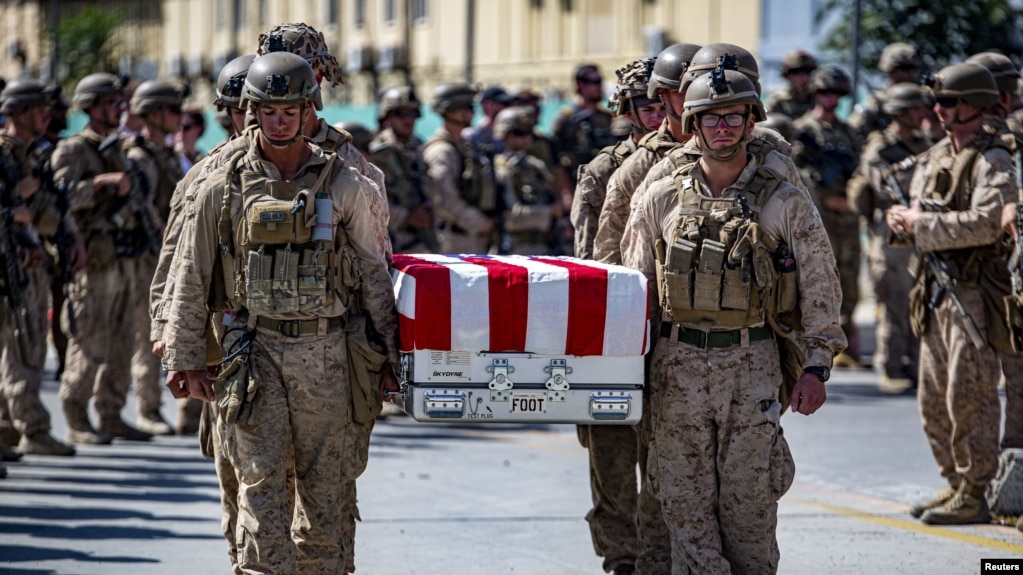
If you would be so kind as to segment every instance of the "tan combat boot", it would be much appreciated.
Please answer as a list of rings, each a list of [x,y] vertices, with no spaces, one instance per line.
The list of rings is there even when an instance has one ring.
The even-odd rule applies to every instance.
[[[865,369],[863,365],[857,358],[845,351],[844,350],[834,357],[833,362],[833,368]]]
[[[931,509],[925,512],[921,518],[922,523],[933,525],[957,525],[983,523],[988,523],[992,520],[985,495],[986,486],[973,484],[963,481],[955,495],[945,505]]]
[[[180,401],[178,407],[177,432],[182,435],[193,435],[197,433],[199,429],[200,421],[202,419],[203,401],[194,398],[190,398],[185,401]]]
[[[140,413],[136,423],[138,430],[154,436],[161,436],[174,435],[174,430],[171,426],[162,416],[158,411],[152,411],[150,412]]]
[[[74,456],[77,451],[71,446],[59,441],[46,432],[40,432],[29,435],[22,436],[16,451],[22,454],[61,456]]]
[[[889,377],[886,373],[881,373],[879,379],[879,390],[883,393],[893,395],[898,395],[912,391],[915,387],[915,382],[908,378],[897,378]]]
[[[20,440],[21,436],[20,432],[12,426],[8,425],[0,428],[0,445],[14,448]]]
[[[958,490],[957,486],[948,485],[938,492],[938,494],[932,498],[920,501],[910,506],[909,511],[910,515],[915,518],[919,518],[927,511],[944,505],[955,496]]]
[[[89,421],[87,410],[86,406],[64,402],[63,407],[68,428],[67,442],[75,444],[106,445],[111,443],[112,439],[110,435],[94,429]]]
[[[152,435],[136,428],[123,421],[119,414],[101,416],[98,430],[114,438],[121,438],[130,441],[139,441],[143,442],[152,440]]]

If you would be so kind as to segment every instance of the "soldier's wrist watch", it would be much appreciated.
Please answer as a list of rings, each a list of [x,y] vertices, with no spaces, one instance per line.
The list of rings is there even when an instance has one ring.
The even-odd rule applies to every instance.
[[[830,378],[831,371],[830,368],[823,366],[808,366],[803,369],[804,373],[809,373],[815,375],[822,383],[827,382]]]

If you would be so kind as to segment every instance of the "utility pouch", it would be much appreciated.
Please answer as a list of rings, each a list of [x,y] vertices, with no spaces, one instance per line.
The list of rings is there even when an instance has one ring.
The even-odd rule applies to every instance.
[[[725,245],[720,242],[703,239],[694,282],[694,290],[693,307],[698,310],[717,311],[721,309],[722,270],[726,253]]]
[[[327,252],[320,250],[306,250],[302,251],[301,262],[298,268],[298,284],[299,312],[314,312],[333,303],[333,298],[327,282],[329,257]]]
[[[387,357],[370,339],[367,331],[368,325],[367,316],[360,314],[350,314],[345,327],[353,405],[353,419],[357,424],[365,425],[373,421],[382,411],[382,403],[380,383],[382,370]]]
[[[275,313],[290,313],[299,311],[300,301],[298,290],[298,273],[300,254],[288,248],[276,250],[273,263],[272,297]]]
[[[668,249],[666,266],[669,271],[680,273],[685,273],[691,270],[697,247],[696,243],[682,238],[676,238]]]
[[[741,264],[733,267],[726,266],[723,276],[723,282],[721,294],[721,307],[727,309],[748,310],[750,299],[751,284],[748,272],[744,274],[744,269],[745,261]]]
[[[225,423],[243,425],[247,423],[252,413],[252,406],[258,394],[257,389],[249,376],[248,354],[242,354],[231,360],[214,380],[214,391],[218,404],[219,412]]]
[[[796,309],[798,298],[798,284],[797,263],[793,253],[784,246],[774,254],[774,263],[777,274],[776,285],[774,292],[774,313],[784,313]]]
[[[263,315],[274,312],[273,283],[273,256],[264,254],[260,251],[253,251],[249,253],[246,271],[246,306],[252,315]]]
[[[246,241],[247,245],[282,244],[292,243],[301,244],[311,241],[312,228],[307,225],[307,194],[300,194],[293,200],[285,200],[265,195],[255,196],[245,207],[245,217],[247,225]],[[273,189],[272,184],[291,182],[268,182],[268,188]]]

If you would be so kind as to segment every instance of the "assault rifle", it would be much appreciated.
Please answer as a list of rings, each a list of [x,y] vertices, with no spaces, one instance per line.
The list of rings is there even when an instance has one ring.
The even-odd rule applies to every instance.
[[[927,305],[929,310],[933,310],[940,305],[944,298],[948,297],[955,307],[963,322],[970,340],[977,349],[983,348],[986,344],[971,317],[963,305],[956,292],[958,285],[958,269],[935,252],[918,252],[919,256],[923,259],[935,281],[937,287]],[[909,168],[913,165],[914,158],[910,157],[895,165],[884,173],[885,189],[892,199],[905,207],[909,207],[910,202],[908,197],[901,187],[895,175],[899,171]]]
[[[0,195],[3,199],[0,203],[0,263],[2,267],[3,294],[13,323],[18,356],[23,364],[29,365],[27,332],[26,328],[27,314],[24,298],[24,293],[28,280],[18,256],[19,249],[18,232],[19,225],[15,222],[14,209],[24,203],[15,186],[0,185]],[[18,171],[5,160],[2,167],[6,181],[16,183],[20,178],[13,177]]]
[[[98,151],[102,156],[107,157],[108,150],[115,150],[126,163],[127,167],[125,173],[132,183],[127,199],[127,203],[144,235],[146,242],[145,248],[154,255],[159,255],[162,244],[162,239],[159,227],[153,214],[150,201],[151,191],[147,178],[135,161],[125,156],[119,147],[121,140],[119,136],[115,134],[105,139],[100,145]]]
[[[429,205],[429,200],[425,188],[425,179],[426,167],[420,152],[416,157],[412,172],[409,175],[410,182],[415,193],[417,205],[403,206],[408,209],[413,210],[422,205]],[[430,226],[424,229],[416,229],[409,226],[407,230],[432,253],[440,253],[440,247],[433,228],[433,219],[431,210]]]
[[[511,238],[507,233],[505,229],[504,215],[508,208],[503,187],[497,179],[494,147],[490,145],[479,145],[478,150],[478,158],[488,172],[488,176],[495,198],[480,198],[480,209],[488,216],[494,218],[494,233],[499,254],[507,254],[512,248]]]

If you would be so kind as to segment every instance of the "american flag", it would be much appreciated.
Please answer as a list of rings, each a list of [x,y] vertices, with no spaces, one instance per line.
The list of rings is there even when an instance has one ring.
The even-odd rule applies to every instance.
[[[420,349],[456,351],[530,352],[540,354],[584,356],[627,356],[645,354],[649,346],[647,282],[643,273],[623,267],[567,257],[395,254],[392,275],[399,317],[401,351]]]

